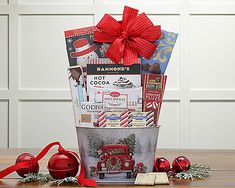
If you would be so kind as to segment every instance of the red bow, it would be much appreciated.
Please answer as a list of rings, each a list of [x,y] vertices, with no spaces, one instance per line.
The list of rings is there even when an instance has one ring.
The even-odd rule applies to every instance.
[[[160,26],[154,26],[150,19],[143,13],[138,16],[138,10],[125,6],[124,8],[122,21],[120,22],[117,21],[112,17],[108,14],[105,14],[101,21],[97,24],[97,28],[101,31],[94,31],[94,41],[101,42],[112,43],[108,49],[105,55],[118,65],[123,57],[123,64],[128,66],[133,64],[137,62],[138,54],[146,59],[150,59],[157,47],[154,42],[160,38],[161,34],[161,30]]]

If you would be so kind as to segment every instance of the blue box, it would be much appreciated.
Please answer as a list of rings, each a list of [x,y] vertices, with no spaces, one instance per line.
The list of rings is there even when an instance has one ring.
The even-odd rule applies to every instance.
[[[160,74],[164,74],[168,65],[171,55],[172,52],[178,36],[178,34],[173,32],[169,32],[164,30],[162,30],[162,35],[160,39],[156,41],[157,46],[158,45],[156,50],[154,54],[149,60],[142,58],[141,59],[141,69],[142,73],[149,73]]]

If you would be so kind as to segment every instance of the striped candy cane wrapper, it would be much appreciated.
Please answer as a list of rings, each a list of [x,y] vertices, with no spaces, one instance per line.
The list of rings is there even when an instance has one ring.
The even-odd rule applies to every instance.
[[[107,126],[106,121],[107,123],[107,118],[106,120],[107,115],[104,111],[100,111],[99,113],[98,111],[98,126],[101,127],[106,127]]]
[[[97,58],[95,59],[90,59],[88,62],[88,64],[116,64],[108,58]],[[136,63],[136,64],[140,64],[141,63],[141,59],[139,57],[138,60]],[[123,64],[123,58],[120,63],[121,64]]]
[[[132,119],[130,114],[129,116],[128,123],[128,127],[132,127],[133,120]]]
[[[146,125],[147,127],[152,126],[154,126],[154,111],[149,111],[146,116]]]
[[[121,117],[120,122],[120,127],[128,127],[129,121],[129,116],[130,112],[129,111],[125,111],[121,113],[120,116]]]

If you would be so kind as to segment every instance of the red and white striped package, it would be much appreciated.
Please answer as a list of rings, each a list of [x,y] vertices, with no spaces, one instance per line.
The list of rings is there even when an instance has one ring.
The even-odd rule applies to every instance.
[[[121,118],[120,121],[120,127],[128,127],[129,123],[130,116],[130,112],[128,111],[123,111],[125,112],[121,112],[120,117]]]
[[[162,102],[165,89],[165,88],[167,77],[166,75],[148,74],[144,74],[143,77],[143,110],[144,112],[153,111],[154,113],[154,124],[157,125],[159,118],[161,107]]]
[[[107,115],[104,111],[100,111],[99,113],[98,111],[98,127],[106,127],[107,126],[106,121],[107,123],[107,118],[106,120]]]
[[[88,62],[88,64],[116,64],[108,58],[96,58],[94,59],[90,59]],[[139,57],[138,60],[135,64],[140,64],[141,63],[141,59]],[[123,58],[120,63],[121,64],[123,64]]]
[[[126,110],[127,111],[119,112],[110,112],[100,111],[98,114],[98,123],[99,127],[116,128],[117,128],[124,127],[122,128],[128,127],[129,123],[129,121],[130,115],[129,117],[130,112]]]
[[[130,121],[129,122],[129,127],[137,128],[142,127],[150,127],[154,126],[154,112],[152,111],[148,111],[150,112],[131,112],[129,116]]]

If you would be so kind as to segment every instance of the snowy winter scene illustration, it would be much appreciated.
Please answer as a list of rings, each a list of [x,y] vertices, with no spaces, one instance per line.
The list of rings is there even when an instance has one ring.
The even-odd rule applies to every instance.
[[[81,65],[82,67],[86,67],[85,66],[90,59],[101,58],[103,58],[106,51],[109,46],[108,44],[98,43],[94,43],[93,38],[94,37],[93,33],[89,34],[86,34],[82,36],[72,36],[66,37],[66,44],[69,61],[70,66],[72,66]]]
[[[106,128],[93,128],[77,127],[77,133],[81,158],[85,165],[86,175],[100,182],[133,182],[135,177],[136,177],[137,173],[143,173],[152,171],[153,165],[157,142],[158,133],[159,127],[149,128],[137,128],[133,129],[127,128],[105,129]]]
[[[87,40],[86,38],[82,38],[80,39],[79,39],[74,42],[75,52],[71,52],[70,54],[72,56],[70,57],[77,58],[77,64],[83,66],[87,65],[86,64],[89,60],[90,59],[98,58],[98,56],[95,52],[95,51],[97,48],[96,44],[94,44],[90,45]]]

